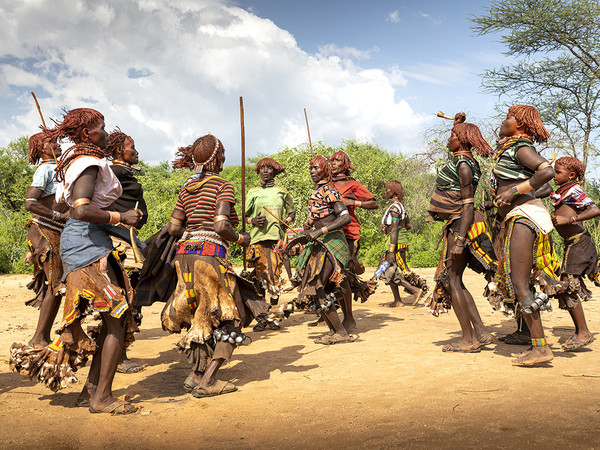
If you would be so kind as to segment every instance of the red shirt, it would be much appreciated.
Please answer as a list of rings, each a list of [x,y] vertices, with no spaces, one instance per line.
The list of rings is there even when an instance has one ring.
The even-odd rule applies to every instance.
[[[357,200],[362,202],[374,199],[374,197],[372,193],[360,183],[350,178],[346,180],[334,181],[335,185],[342,197],[350,199]],[[343,228],[346,238],[355,240],[360,238],[360,232],[361,226],[355,214],[355,206],[347,206],[351,221],[348,225]]]

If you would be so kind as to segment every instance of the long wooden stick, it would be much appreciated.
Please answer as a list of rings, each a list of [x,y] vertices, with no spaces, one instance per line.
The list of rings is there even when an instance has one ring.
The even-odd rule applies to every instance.
[[[245,210],[246,206],[245,199],[245,134],[244,115],[243,98],[244,97],[240,96],[240,112],[241,134],[241,185],[242,207],[241,218],[242,216],[242,229],[244,233],[246,230],[246,219]],[[247,267],[246,254],[246,247],[243,247],[243,268],[245,272]]]
[[[309,125],[306,108],[304,108],[304,112],[306,123],[308,135],[310,150],[311,148],[311,158],[315,157],[314,156],[313,148],[312,145],[310,132]]]
[[[298,235],[299,235],[299,233],[289,226],[286,222],[282,220],[278,217],[272,212],[267,208],[263,206],[262,208],[277,220],[286,227],[293,232]]]
[[[36,105],[39,114],[41,119],[42,123],[44,129],[47,130],[47,125],[46,127],[45,121],[43,117],[39,103],[33,91],[30,91],[31,95],[32,95]],[[50,145],[52,154],[55,161],[58,165],[58,162],[53,148],[51,144]]]

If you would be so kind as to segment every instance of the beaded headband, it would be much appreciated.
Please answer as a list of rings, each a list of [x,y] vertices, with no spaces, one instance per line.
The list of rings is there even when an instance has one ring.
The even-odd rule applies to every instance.
[[[205,165],[210,163],[215,157],[217,153],[219,146],[219,141],[215,136],[210,133],[208,133],[209,136],[213,136],[214,137],[216,141],[215,148],[213,152],[209,158],[205,161],[201,163],[197,163],[195,164],[196,170],[195,168],[196,173],[202,173]]]

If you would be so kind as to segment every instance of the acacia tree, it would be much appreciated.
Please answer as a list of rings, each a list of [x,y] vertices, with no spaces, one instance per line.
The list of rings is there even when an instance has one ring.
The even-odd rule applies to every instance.
[[[596,108],[600,94],[600,2],[587,0],[498,0],[492,2],[484,16],[470,18],[474,24],[473,29],[478,35],[501,33],[500,41],[507,46],[506,55],[520,57],[515,63],[486,71],[482,76],[484,90],[503,96],[520,103],[527,102],[535,105],[553,132],[553,138],[550,145],[580,159],[586,166],[590,159],[598,154],[594,141],[597,137],[600,121]],[[547,56],[535,58],[543,53]]]

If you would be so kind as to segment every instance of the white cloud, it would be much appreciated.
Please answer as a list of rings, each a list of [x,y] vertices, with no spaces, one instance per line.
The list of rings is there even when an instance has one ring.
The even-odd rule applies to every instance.
[[[92,107],[104,113],[108,129],[118,126],[134,138],[142,159],[149,161],[169,159],[179,146],[190,144],[200,135],[211,132],[220,137],[228,150],[228,162],[239,162],[239,95],[244,97],[246,125],[246,147],[249,155],[275,151],[284,145],[294,146],[307,141],[302,108],[308,109],[313,138],[334,146],[351,137],[370,139],[392,150],[415,151],[414,129],[430,119],[415,114],[406,100],[396,99],[395,86],[406,86],[407,78],[400,70],[365,69],[357,65],[357,61],[368,58],[377,48],[365,50],[326,44],[314,55],[308,54],[299,47],[293,36],[270,21],[223,1],[212,0],[169,2],[154,0],[127,0],[105,3],[88,0],[56,0],[45,2],[29,0],[0,6],[4,26],[0,28],[0,100],[3,106],[0,116],[0,146],[21,135],[36,132],[39,122],[28,91],[35,90],[46,117],[60,118],[61,108]]]
[[[399,11],[397,10],[394,11],[388,14],[388,16],[386,19],[386,21],[388,21],[392,23],[398,23],[400,22],[400,18]]]

